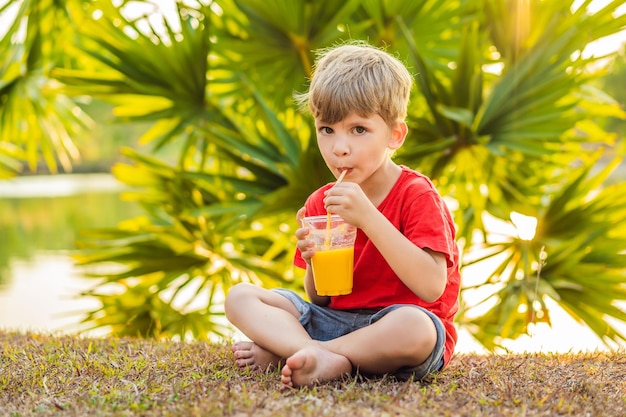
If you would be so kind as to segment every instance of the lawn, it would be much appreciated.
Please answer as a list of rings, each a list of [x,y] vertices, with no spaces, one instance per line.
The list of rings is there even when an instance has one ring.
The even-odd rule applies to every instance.
[[[386,378],[368,380],[358,376],[309,389],[281,390],[277,373],[262,374],[239,371],[234,365],[227,345],[198,342],[189,343],[135,339],[104,338],[98,339],[30,333],[0,332],[0,416],[350,416],[626,416],[626,352],[598,352],[586,354],[457,355],[443,372],[422,382],[399,382]]]

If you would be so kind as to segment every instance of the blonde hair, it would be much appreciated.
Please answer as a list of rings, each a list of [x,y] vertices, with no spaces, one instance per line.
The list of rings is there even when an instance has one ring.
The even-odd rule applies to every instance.
[[[296,95],[296,100],[302,109],[307,107],[314,118],[325,123],[333,124],[342,120],[351,112],[355,112],[362,118],[377,114],[390,126],[405,118],[413,79],[406,67],[396,58],[384,51],[365,43],[360,42],[341,45],[320,51],[308,93]]]

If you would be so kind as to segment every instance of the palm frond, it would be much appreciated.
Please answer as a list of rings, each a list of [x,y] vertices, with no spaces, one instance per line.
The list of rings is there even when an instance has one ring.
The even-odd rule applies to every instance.
[[[66,96],[59,94],[56,84],[50,75],[51,69],[63,63],[61,52],[64,48],[73,24],[68,11],[63,4],[50,0],[38,2],[34,1],[22,2],[11,25],[0,41],[0,49],[7,52],[0,67],[0,143],[7,143],[15,145],[24,151],[19,157],[24,159],[31,171],[36,171],[38,163],[43,160],[51,172],[57,172],[60,164],[65,171],[71,171],[73,162],[79,158],[78,150],[71,139],[87,130],[91,122],[87,115],[73,102]],[[14,164],[5,160],[5,166]]]
[[[487,253],[482,260],[505,255],[523,255],[514,263],[511,258],[506,258],[488,274],[485,282],[503,284],[503,288],[489,296],[496,304],[485,314],[467,323],[479,340],[492,348],[504,338],[514,339],[526,332],[527,325],[539,317],[550,323],[545,308],[545,298],[551,298],[566,310],[574,319],[587,323],[594,332],[605,341],[622,342],[626,339],[605,317],[620,321],[626,321],[626,313],[617,305],[626,301],[626,290],[622,287],[626,273],[626,257],[625,248],[626,229],[623,225],[626,220],[626,186],[622,183],[603,187],[602,183],[620,161],[614,161],[601,172],[591,176],[589,167],[579,169],[566,186],[558,193],[554,195],[540,217],[536,236],[531,242],[512,238],[508,244],[495,243],[486,247]],[[507,327],[511,320],[518,320],[517,324]]]

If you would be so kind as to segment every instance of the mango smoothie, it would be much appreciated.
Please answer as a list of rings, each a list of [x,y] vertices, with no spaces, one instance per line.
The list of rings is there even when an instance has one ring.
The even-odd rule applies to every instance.
[[[356,236],[356,227],[347,223],[337,215],[333,214],[329,216],[314,216],[304,218],[303,225],[310,229],[309,238],[315,242],[315,253],[311,259],[315,286],[318,295],[325,296],[345,295],[352,292],[354,256],[354,243]]]
[[[354,247],[343,248],[317,251],[312,258],[312,264],[315,284],[318,295],[325,296],[343,295],[351,293],[353,284]]]

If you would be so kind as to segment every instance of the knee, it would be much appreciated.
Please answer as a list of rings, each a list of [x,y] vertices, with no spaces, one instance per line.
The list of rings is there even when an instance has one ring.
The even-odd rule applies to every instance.
[[[225,313],[228,319],[236,310],[243,308],[254,294],[257,287],[252,284],[246,283],[240,283],[230,288],[225,298],[224,303],[224,307]]]
[[[403,345],[405,350],[404,354],[408,358],[415,358],[418,364],[427,358],[435,347],[437,342],[437,331],[433,320],[424,312],[414,308],[410,307],[399,309],[393,312],[398,314],[397,322],[407,336],[407,343]],[[411,332],[407,332],[406,329],[415,329]]]

